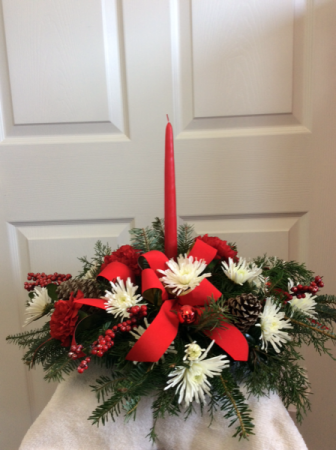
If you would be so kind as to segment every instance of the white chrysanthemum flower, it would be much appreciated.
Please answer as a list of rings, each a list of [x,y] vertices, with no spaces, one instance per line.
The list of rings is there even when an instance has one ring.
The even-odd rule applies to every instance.
[[[137,341],[143,334],[149,326],[150,325],[148,322],[147,318],[144,318],[144,321],[146,328],[145,328],[140,325],[133,329],[130,333]],[[176,354],[177,352],[174,347],[174,341],[173,341],[166,351],[165,354],[172,353]],[[164,362],[165,361],[164,354],[160,359]],[[134,365],[135,364],[139,363],[137,361],[133,361]],[[130,342],[132,346],[135,344]],[[153,364],[154,367],[154,364],[158,364],[158,362],[157,362]]]
[[[293,327],[290,323],[290,320],[284,320],[285,313],[280,311],[281,306],[274,303],[271,297],[266,299],[265,307],[263,311],[260,315],[260,323],[255,325],[261,327],[261,335],[260,339],[262,339],[262,349],[266,349],[269,342],[273,347],[278,354],[280,351],[279,347],[284,343],[292,339],[288,333],[289,332],[282,331],[282,329],[288,329]]]
[[[295,285],[292,279],[288,278],[288,292],[291,293],[291,290]]]
[[[229,258],[229,262],[224,261],[222,262],[223,270],[227,277],[231,279],[235,283],[241,285],[247,281],[251,282],[258,278],[262,274],[262,269],[257,267],[255,264],[249,265],[245,258],[239,258],[239,262],[235,263],[232,258]]]
[[[29,300],[25,313],[28,316],[24,322],[23,327],[38,319],[44,315],[45,313],[46,306],[51,303],[51,298],[49,297],[47,288],[43,287],[34,287],[34,295],[33,299]]]
[[[203,272],[207,265],[205,261],[195,259],[191,256],[187,257],[187,255],[179,255],[176,262],[172,259],[167,262],[169,269],[165,270],[157,270],[166,276],[163,276],[160,280],[177,295],[195,289],[206,277],[210,277],[212,273],[207,273],[200,275]]]
[[[134,306],[140,302],[142,298],[139,294],[135,296],[138,287],[133,285],[130,278],[127,278],[126,287],[123,280],[118,277],[116,283],[110,282],[112,287],[112,292],[106,291],[105,299],[108,301],[105,303],[106,311],[116,316],[120,316],[124,319],[129,317],[129,312],[128,314],[127,309]]]
[[[194,341],[193,343],[189,344],[186,345],[185,355],[183,359],[184,360],[188,359],[189,361],[193,361],[197,359],[201,356],[202,352],[206,350],[204,349],[203,349]]]
[[[201,402],[205,403],[205,394],[210,395],[210,389],[211,385],[207,379],[221,374],[222,370],[229,365],[229,361],[226,360],[226,355],[220,355],[216,357],[205,359],[214,342],[213,340],[208,349],[204,352],[202,356],[195,360],[189,361],[188,366],[178,366],[168,376],[173,378],[168,383],[164,390],[177,386],[176,393],[179,393],[179,398],[178,402],[180,403],[185,399],[186,406],[194,400],[198,403]]]
[[[294,296],[292,300],[288,301],[293,309],[293,310],[297,310],[311,317],[315,317],[317,313],[315,310],[316,303],[314,299],[317,297],[309,293],[305,293],[305,298],[300,298],[300,299],[295,296]]]

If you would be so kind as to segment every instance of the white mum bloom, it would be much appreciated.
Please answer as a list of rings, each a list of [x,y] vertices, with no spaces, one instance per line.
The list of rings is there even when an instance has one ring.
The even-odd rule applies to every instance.
[[[260,324],[255,325],[261,327],[261,329],[262,349],[266,349],[269,342],[273,347],[278,354],[280,351],[279,347],[284,343],[292,339],[288,333],[289,332],[282,331],[282,329],[288,329],[293,327],[290,323],[290,320],[284,320],[285,313],[280,311],[281,305],[277,306],[273,301],[271,297],[266,299],[265,307],[263,311],[260,315]]]
[[[27,325],[36,320],[44,315],[46,306],[51,303],[51,298],[49,297],[47,288],[43,287],[34,287],[34,295],[33,299],[29,300],[25,313],[28,316],[24,322],[23,327]]]
[[[235,263],[232,258],[229,258],[229,262],[224,261],[222,262],[223,270],[227,277],[231,279],[235,283],[241,285],[247,281],[251,282],[261,276],[262,269],[257,267],[254,263],[250,266],[244,258],[239,258],[239,262]]]
[[[295,296],[289,302],[293,310],[297,310],[311,317],[315,317],[317,313],[316,313],[315,309],[316,303],[314,299],[317,297],[309,293],[305,293],[305,298],[300,298],[300,299]]]
[[[185,291],[190,291],[196,288],[206,277],[210,277],[212,273],[207,273],[200,275],[203,272],[207,265],[205,261],[195,259],[191,256],[188,257],[181,255],[177,258],[177,262],[172,259],[167,262],[169,269],[165,270],[157,270],[166,276],[159,279],[178,296]]]
[[[226,360],[226,355],[220,355],[216,357],[205,359],[214,342],[213,340],[212,342],[206,351],[198,358],[194,360],[189,360],[188,366],[179,366],[167,376],[172,378],[168,383],[165,390],[177,386],[176,393],[179,393],[179,398],[178,402],[180,403],[184,400],[187,405],[195,399],[198,404],[200,401],[205,402],[205,394],[210,395],[210,391],[211,385],[208,379],[221,374],[222,370],[229,365],[229,361]]]
[[[197,359],[201,356],[202,352],[206,350],[204,349],[203,349],[194,341],[193,343],[189,344],[186,345],[185,355],[183,359],[184,360],[188,359],[189,361],[193,361]]]
[[[138,287],[133,285],[129,277],[126,282],[126,287],[123,280],[118,277],[116,283],[110,282],[112,287],[112,291],[106,291],[105,299],[108,301],[105,303],[106,311],[116,316],[120,316],[124,319],[129,317],[129,312],[128,314],[127,309],[134,306],[143,299],[139,294],[135,296]]]

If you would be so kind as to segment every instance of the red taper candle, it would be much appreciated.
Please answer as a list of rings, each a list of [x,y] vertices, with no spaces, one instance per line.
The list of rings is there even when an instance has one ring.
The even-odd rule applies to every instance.
[[[168,123],[166,127],[165,144],[165,254],[169,259],[177,257],[177,227],[176,204],[175,172],[174,155],[174,151],[173,130],[167,115]]]

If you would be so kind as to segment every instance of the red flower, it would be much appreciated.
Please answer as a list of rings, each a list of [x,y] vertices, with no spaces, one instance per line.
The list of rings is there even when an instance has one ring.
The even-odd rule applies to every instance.
[[[78,316],[78,311],[82,305],[78,303],[74,304],[74,298],[72,292],[69,300],[60,300],[55,303],[55,309],[51,317],[50,326],[50,333],[52,338],[56,339],[61,341],[61,345],[65,347],[70,346],[71,338],[74,332]],[[76,299],[85,297],[81,291],[80,291],[78,291]]]
[[[215,259],[217,259],[224,260],[228,262],[228,259],[231,258],[235,261],[236,260],[237,252],[228,245],[227,242],[222,240],[217,237],[212,237],[207,234],[203,235],[205,236],[199,236],[195,239],[199,239],[201,240],[207,244],[217,249],[217,253]]]
[[[140,269],[138,265],[138,259],[140,255],[140,250],[135,249],[129,245],[122,245],[119,249],[104,257],[104,262],[101,267],[101,271],[109,264],[116,261],[124,264],[130,268],[134,273],[136,275],[140,275]]]

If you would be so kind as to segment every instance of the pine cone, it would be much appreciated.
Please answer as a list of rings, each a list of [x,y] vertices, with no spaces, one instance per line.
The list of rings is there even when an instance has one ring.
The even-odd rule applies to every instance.
[[[58,299],[68,300],[70,297],[72,291],[75,297],[78,291],[78,290],[82,291],[85,298],[100,298],[101,294],[98,286],[96,281],[91,279],[71,279],[62,283],[58,286],[56,290]]]
[[[229,312],[237,319],[234,324],[242,333],[246,333],[252,325],[253,326],[257,321],[260,313],[262,309],[262,306],[259,300],[252,294],[248,294],[244,293],[239,296],[232,298],[228,299]]]

